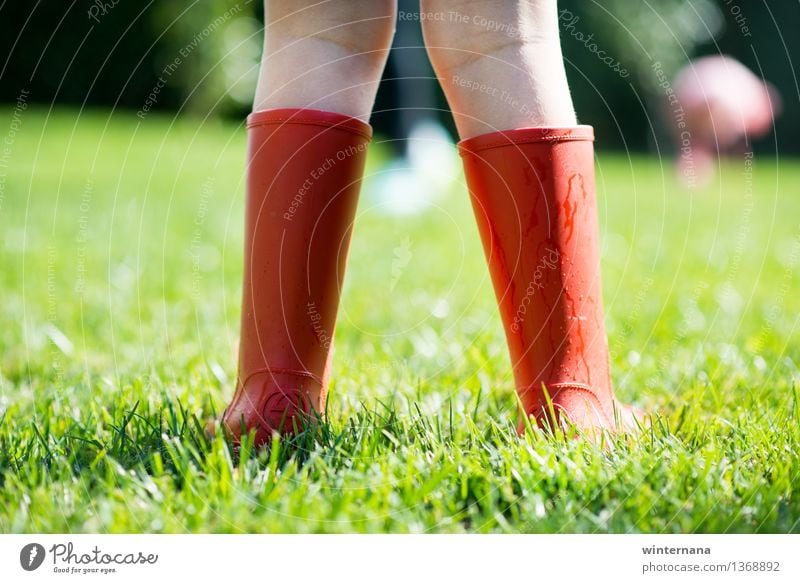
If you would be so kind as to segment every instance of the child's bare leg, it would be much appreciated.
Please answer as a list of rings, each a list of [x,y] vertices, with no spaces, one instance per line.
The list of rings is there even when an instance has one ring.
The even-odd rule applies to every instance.
[[[266,2],[266,44],[253,114],[248,119],[248,153],[244,275],[239,368],[236,392],[222,419],[227,433],[237,442],[244,432],[254,431],[257,445],[266,442],[273,432],[290,432],[324,410],[336,314],[371,128],[367,124],[394,30],[394,0],[270,0]]]
[[[254,110],[281,108],[308,108],[340,113],[368,121],[393,35],[396,16],[396,0],[266,0],[265,47],[255,99]]]
[[[468,186],[505,329],[516,384],[525,412],[543,425],[568,419],[584,430],[617,429],[617,415],[624,424],[632,420],[627,409],[616,408],[609,373],[608,351],[603,319],[597,216],[594,186],[593,132],[589,126],[577,126],[562,60],[558,31],[556,0],[422,0],[423,12],[441,14],[424,20],[424,33],[431,60],[455,117]]]
[[[447,98],[462,139],[503,129],[552,125],[574,125],[576,121],[563,64],[558,27],[557,4],[554,0],[422,0],[423,11],[444,14],[441,19],[425,19],[423,29],[430,58]]]

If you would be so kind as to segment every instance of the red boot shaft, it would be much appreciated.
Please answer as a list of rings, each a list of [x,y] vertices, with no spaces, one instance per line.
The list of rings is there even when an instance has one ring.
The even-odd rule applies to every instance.
[[[508,342],[516,385],[526,413],[543,420],[547,408],[543,385],[547,388],[558,415],[567,414],[577,425],[614,429],[614,408],[603,315],[593,151],[593,130],[588,125],[569,128],[530,128],[493,133],[461,141],[459,146],[472,202]]]
[[[256,112],[248,118],[248,153],[244,276],[237,390],[223,420],[235,440],[241,433],[242,422],[246,430],[257,429],[256,442],[263,443],[275,429],[290,433],[294,423],[302,424],[309,413],[324,411],[332,343],[341,288],[371,128],[359,120],[339,114],[312,110],[282,109]]]

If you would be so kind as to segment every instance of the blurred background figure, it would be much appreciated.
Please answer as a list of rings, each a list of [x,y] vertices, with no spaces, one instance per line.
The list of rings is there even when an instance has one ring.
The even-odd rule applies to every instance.
[[[442,95],[425,51],[420,24],[424,17],[420,10],[419,0],[398,0],[398,16],[393,44],[378,96],[372,123],[377,131],[385,134],[394,157],[375,175],[366,177],[364,183],[364,197],[378,205],[378,209],[389,214],[412,214],[423,209],[448,190],[460,171],[460,165],[451,135],[439,119],[444,109]]]
[[[719,157],[728,154],[744,153],[751,150],[751,141],[765,136],[770,132],[775,118],[779,114],[781,101],[777,90],[731,56],[718,55],[700,58],[689,63],[679,70],[674,79],[673,86],[677,101],[670,113],[682,112],[685,117],[675,118],[685,122],[685,127],[671,121],[679,148],[677,167],[679,175],[688,186],[706,183],[714,176],[716,163]]]

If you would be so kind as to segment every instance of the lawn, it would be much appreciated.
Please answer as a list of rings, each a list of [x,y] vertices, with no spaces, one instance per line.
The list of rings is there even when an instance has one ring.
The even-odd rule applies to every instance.
[[[515,400],[503,336],[463,183],[456,183],[430,207],[415,215],[389,215],[372,195],[362,198],[336,337],[336,355],[327,422],[318,431],[258,452],[244,449],[237,463],[221,437],[207,443],[201,427],[225,407],[235,376],[241,268],[244,129],[238,124],[95,111],[27,109],[18,132],[3,144],[0,171],[0,532],[800,532],[800,440],[798,315],[800,311],[800,161],[756,156],[752,169],[740,158],[725,163],[716,181],[691,193],[677,185],[670,160],[601,152],[598,158],[604,285],[613,374],[619,397],[658,415],[644,435],[597,444],[516,435]],[[386,151],[379,143],[372,151],[368,173],[380,172]],[[5,109],[1,128],[8,129],[12,111]]]

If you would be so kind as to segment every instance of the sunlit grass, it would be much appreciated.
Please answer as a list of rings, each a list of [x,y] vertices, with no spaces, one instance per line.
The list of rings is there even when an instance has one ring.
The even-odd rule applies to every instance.
[[[234,124],[135,116],[28,110],[1,169],[0,328],[0,531],[143,532],[799,532],[800,414],[797,407],[800,232],[800,163],[756,158],[751,184],[741,160],[726,161],[718,180],[694,193],[677,186],[669,160],[608,154],[598,156],[605,297],[614,378],[619,396],[659,416],[643,436],[615,441],[605,448],[585,442],[516,435],[515,401],[504,341],[464,187],[457,183],[419,215],[388,216],[373,196],[362,197],[337,333],[334,378],[326,423],[316,431],[260,452],[243,451],[237,464],[223,440],[205,441],[202,424],[220,412],[231,394],[235,371],[241,267],[244,130]],[[367,173],[381,172],[383,150],[377,144]]]

